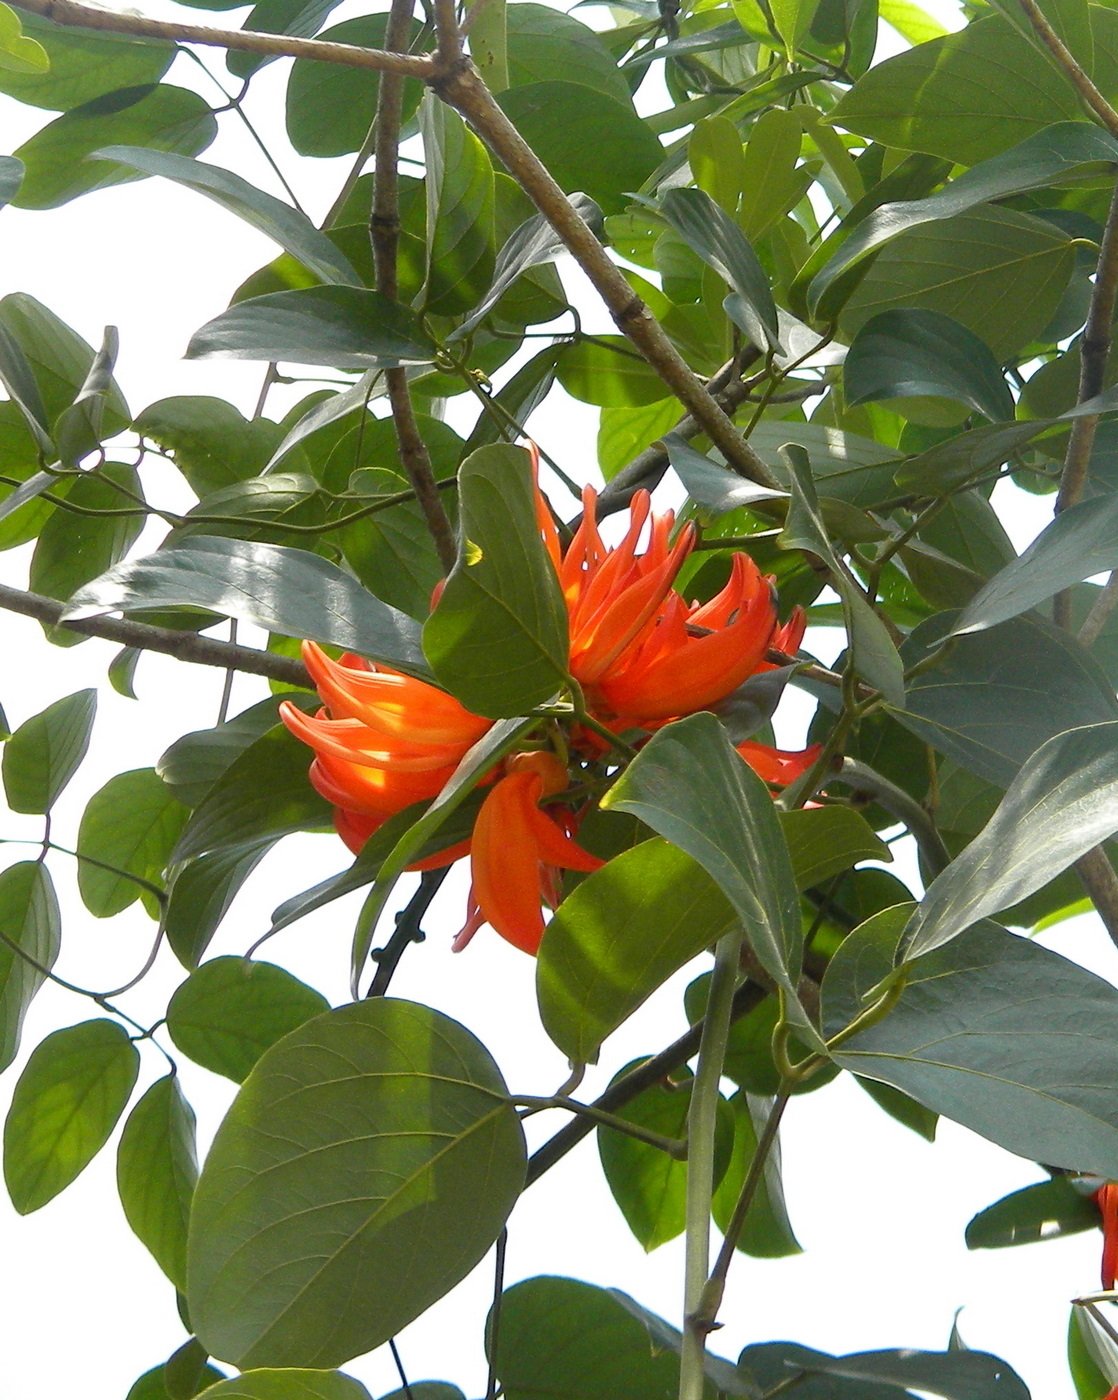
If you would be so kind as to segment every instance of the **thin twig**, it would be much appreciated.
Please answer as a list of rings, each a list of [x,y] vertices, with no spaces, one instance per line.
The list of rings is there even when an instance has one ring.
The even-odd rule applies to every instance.
[[[512,1095],[509,1100],[512,1105],[528,1110],[522,1117],[554,1109],[563,1109],[588,1120],[594,1125],[607,1128],[644,1143],[664,1153],[675,1160],[687,1160],[687,1140],[671,1138],[592,1105],[558,1094],[553,1096]]]
[[[415,1400],[407,1376],[402,1364],[401,1357],[394,1338],[389,1340],[389,1346],[405,1396],[407,1400]]]
[[[905,825],[916,842],[925,865],[932,876],[936,875],[950,863],[951,857],[929,813],[909,794],[867,765],[845,756],[838,778],[857,791],[871,796],[879,805]]]
[[[393,976],[406,948],[413,942],[422,942],[425,937],[421,922],[447,874],[449,866],[425,872],[421,876],[419,887],[403,910],[397,913],[395,930],[383,948],[373,950],[369,955],[377,964],[376,971],[366,996],[370,998],[386,995]]]
[[[1118,604],[1118,569],[1111,573],[1108,581],[1095,600],[1077,635],[1081,644],[1088,648],[1092,646],[1101,633],[1111,613]]]
[[[389,53],[379,50],[352,45],[249,30],[231,31],[212,27],[156,20],[135,14],[117,13],[78,3],[74,0],[20,0],[19,8],[64,26],[215,47],[276,57],[304,58],[383,72],[394,72],[428,81],[435,71],[432,59],[427,56]]]
[[[1035,33],[1054,62],[1067,78],[1084,104],[1112,135],[1118,136],[1118,114],[1064,44],[1045,16],[1036,0],[1018,0]]]
[[[1118,879],[1104,847],[1100,846],[1090,851],[1076,862],[1074,867],[1112,941],[1118,946]]]
[[[508,1236],[507,1227],[502,1229],[496,1244],[493,1302],[491,1307],[487,1339],[489,1355],[489,1365],[485,1400],[496,1400],[499,1386],[497,1367],[500,1326]]]
[[[313,689],[313,684],[301,662],[291,658],[202,636],[193,632],[171,629],[126,619],[104,616],[61,621],[66,604],[39,594],[0,584],[0,609],[31,617],[46,625],[57,626],[82,635],[102,638],[125,646],[167,654],[183,661],[263,676],[298,688]]]

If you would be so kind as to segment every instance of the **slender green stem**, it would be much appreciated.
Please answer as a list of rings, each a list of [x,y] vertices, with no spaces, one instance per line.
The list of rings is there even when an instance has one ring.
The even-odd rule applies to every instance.
[[[703,1400],[705,1385],[704,1353],[709,1327],[704,1325],[700,1312],[709,1266],[711,1204],[714,1187],[714,1157],[720,1082],[727,1048],[734,991],[740,975],[740,958],[744,935],[740,927],[722,937],[717,945],[688,1117],[688,1157],[686,1199],[686,1244],[683,1335],[680,1368],[679,1400]]]
[[[675,1160],[686,1160],[688,1156],[688,1141],[671,1138],[644,1128],[624,1118],[569,1098],[560,1094],[552,1096],[533,1096],[519,1095],[510,1097],[510,1104],[529,1110],[524,1116],[553,1109],[563,1109],[592,1120],[596,1124],[615,1130],[664,1152]]]

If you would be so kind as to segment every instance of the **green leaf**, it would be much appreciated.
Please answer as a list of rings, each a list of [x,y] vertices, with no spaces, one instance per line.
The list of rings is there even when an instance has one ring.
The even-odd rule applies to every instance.
[[[173,743],[158,759],[157,771],[179,801],[190,807],[197,807],[234,761],[256,741],[274,728],[278,722],[278,703],[284,699],[311,713],[318,708],[318,699],[304,691],[287,691],[276,694],[212,728],[187,733]]]
[[[885,399],[921,396],[944,396],[965,404],[995,422],[1013,419],[1014,401],[995,357],[982,339],[950,317],[936,311],[895,309],[878,314],[861,327],[851,344],[843,369],[845,399],[848,406]]]
[[[39,451],[53,457],[54,452],[47,412],[35,376],[19,342],[4,325],[0,322],[0,380],[21,415]],[[24,483],[10,494],[0,508],[0,519],[9,515],[21,505],[48,488],[57,479],[50,474],[41,471],[25,476]],[[32,460],[37,465],[38,457]]]
[[[840,594],[855,667],[863,679],[876,688],[894,705],[904,702],[905,686],[902,662],[884,624],[868,602],[864,592],[835,554],[819,511],[819,504],[806,450],[798,445],[786,445],[782,451],[789,474],[791,497],[786,523],[778,541],[783,549],[803,549],[822,558],[830,567],[834,586]]]
[[[137,1103],[125,1123],[117,1152],[117,1186],[128,1224],[178,1290],[186,1288],[186,1242],[191,1200],[198,1173],[195,1145],[195,1118],[190,1106],[184,1098],[175,1073],[156,1081]]]
[[[6,4],[0,6],[0,70],[26,74],[41,74],[49,70],[50,64],[46,50],[37,41],[23,33],[19,16]]]
[[[1022,613],[1077,582],[1118,567],[1118,496],[1110,495],[1081,502],[1059,513],[1018,559],[1009,563],[977,594],[957,620],[954,634],[977,633]]]
[[[438,604],[423,630],[424,649],[438,681],[473,713],[496,718],[516,716],[550,699],[565,681],[569,643],[567,614],[554,568],[544,548],[536,521],[533,483],[525,450],[505,444],[479,449],[463,463],[459,473],[460,525],[459,554]]]
[[[435,1381],[411,1382],[408,1388],[411,1392],[411,1400],[466,1400],[463,1394],[457,1387],[447,1383]],[[400,1389],[382,1398],[382,1400],[409,1400],[406,1390]]]
[[[292,146],[302,156],[333,157],[357,152],[361,148],[375,116],[381,75],[373,71],[300,58],[292,66],[286,89],[286,131]],[[351,18],[316,35],[321,41],[384,49],[387,13]],[[422,91],[420,82],[413,80],[405,81],[401,117],[407,123],[414,116]],[[419,33],[419,25],[413,21],[411,40]]]
[[[884,247],[847,303],[839,322],[845,337],[850,337],[879,312],[900,308],[925,309],[948,315],[978,335],[999,359],[1007,358],[1043,331],[1056,312],[1074,266],[1075,249],[1067,234],[1049,222],[999,206],[983,205],[959,215],[904,232]]]
[[[17,813],[42,814],[48,812],[85,757],[96,711],[97,695],[95,689],[87,689],[58,700],[19,726],[4,747],[2,762],[3,781],[9,807]]]
[[[114,395],[120,397],[112,376],[119,350],[119,334],[114,326],[105,327],[101,348],[96,355],[73,403],[60,415],[55,427],[59,456],[63,464],[72,469],[85,457],[98,449],[103,438],[108,435],[103,430],[105,410]]]
[[[559,81],[585,86],[631,109],[629,88],[612,55],[598,34],[573,16],[542,4],[518,2],[506,7],[507,53],[510,86],[523,86],[542,81]]]
[[[170,858],[177,863],[220,850],[234,850],[245,856],[247,848],[295,831],[329,827],[332,809],[311,786],[307,774],[311,754],[307,747],[280,724],[249,745],[230,765],[191,815]]]
[[[1026,758],[1055,733],[1118,719],[1113,689],[1085,651],[1072,637],[1038,618],[1018,617],[986,632],[955,638],[936,664],[910,682],[903,710],[895,710],[896,717],[917,736],[973,772],[1002,787],[1007,787]],[[939,614],[916,628],[905,647],[907,663],[915,663],[949,635],[956,613]]]
[[[1076,1234],[1100,1226],[1099,1209],[1088,1195],[1076,1190],[1069,1177],[1060,1176],[1011,1193],[975,1215],[967,1225],[965,1237],[967,1249],[996,1249]]]
[[[1020,902],[1118,830],[1118,720],[1059,733],[1037,749],[1024,763],[992,817],[973,842],[942,871],[930,885],[905,935],[905,959],[917,958],[948,942],[978,921]]]
[[[607,215],[619,213],[627,205],[627,192],[638,190],[661,162],[664,148],[631,108],[580,83],[547,80],[511,87],[497,96],[499,104],[566,193],[581,191],[595,201]]]
[[[109,917],[129,907],[141,894],[141,886],[129,875],[161,886],[163,874],[188,813],[153,768],[141,768],[114,775],[86,804],[77,840],[79,890],[85,907],[98,918]]]
[[[713,944],[734,923],[734,912],[724,895],[691,856],[660,840],[650,840],[623,852],[579,884],[563,902],[545,931],[537,962],[537,993],[543,1025],[553,1042],[575,1063],[595,1063],[602,1042],[677,970]]]
[[[658,1148],[601,1124],[597,1130],[598,1151],[607,1184],[633,1235],[648,1253],[683,1233],[686,1222],[686,1162],[677,1160]],[[650,1087],[619,1110],[618,1117],[676,1141],[686,1139],[688,1113],[691,1100],[690,1078],[681,1083],[661,1082]],[[717,1184],[727,1169],[734,1137],[733,1119],[727,1103],[720,1099],[716,1128],[714,1177]],[[637,1068],[643,1061],[634,1061],[617,1073],[615,1080]]]
[[[198,1400],[369,1400],[369,1391],[354,1378],[337,1371],[286,1369],[256,1369],[220,1382],[201,1392]]]
[[[748,177],[747,158],[740,134],[732,121],[723,116],[712,116],[695,121],[688,142],[688,160],[696,185],[713,199],[727,214],[736,215]],[[801,130],[798,119],[790,113],[795,123],[796,133],[796,154],[798,158]]]
[[[207,1365],[208,1354],[193,1335],[169,1357],[162,1368],[162,1382],[169,1400],[191,1400],[211,1382],[208,1373],[215,1369]],[[180,1315],[185,1311],[180,1303]]]
[[[39,1209],[72,1182],[104,1144],[126,1105],[138,1073],[139,1055],[124,1029],[115,1021],[96,1019],[57,1030],[45,1038],[31,1054],[16,1085],[4,1129],[4,1176],[13,1205],[21,1215]]]
[[[167,1008],[167,1029],[176,1047],[195,1062],[240,1084],[263,1054],[282,1037],[330,1007],[322,995],[272,963],[229,956],[207,961],[176,989]]]
[[[796,885],[799,890],[807,889],[849,868],[862,859],[892,862],[891,850],[874,832],[864,817],[852,808],[836,805],[810,810],[797,810],[779,813],[779,819],[788,848]]]
[[[570,342],[560,349],[555,360],[556,377],[567,393],[578,400],[604,407],[640,407],[670,399],[670,391],[655,370],[637,354],[624,336],[607,335]]]
[[[495,1367],[507,1400],[612,1400],[676,1400],[679,1381],[679,1359],[656,1343],[647,1329],[611,1292],[571,1278],[536,1277],[517,1284],[503,1292]]]
[[[757,959],[788,997],[789,1014],[813,1047],[819,1036],[798,1003],[796,988],[802,953],[802,927],[789,853],[767,788],[736,752],[716,718],[702,712],[667,726],[656,733],[601,802],[603,808],[632,813],[699,863],[733,904]]]
[[[198,535],[184,548],[164,550],[124,562],[79,591],[71,600],[67,618],[95,616],[108,611],[171,607],[201,607],[285,635],[340,646],[422,678],[431,675],[421,653],[418,626],[413,620],[376,599],[347,574],[319,556],[291,548]]]
[[[256,844],[216,851],[186,862],[173,877],[163,919],[163,929],[170,947],[183,966],[192,971],[196,967],[240,888],[271,847],[272,841],[268,839]]]
[[[0,943],[0,1070],[6,1069],[14,1060],[19,1048],[24,1017],[31,1001],[47,978],[39,968],[52,969],[59,953],[61,942],[61,921],[58,901],[48,868],[40,861],[23,861],[9,866],[0,873],[0,930],[17,948]],[[19,955],[15,948],[21,949],[38,967]]]
[[[740,216],[743,231],[752,242],[764,238],[798,201],[805,188],[803,170],[797,171],[803,128],[796,111],[777,106],[763,111],[751,128],[744,152],[744,166],[741,177],[742,201]]]
[[[138,416],[132,425],[134,431],[151,440],[173,456],[174,462],[195,494],[202,497],[260,474],[273,464],[271,458],[277,442],[277,425],[266,419],[246,420],[234,406],[220,399],[200,396],[176,396],[153,403]]]
[[[787,1379],[796,1366],[813,1375],[841,1378],[838,1387],[832,1381],[821,1394],[852,1400],[889,1393],[879,1387],[894,1388],[898,1400],[909,1393],[908,1387],[950,1400],[1029,1400],[1029,1391],[1013,1370],[1001,1359],[979,1351],[955,1350],[939,1353],[910,1349],[859,1353],[835,1358],[795,1344],[776,1342],[746,1348],[739,1358],[739,1367],[767,1387],[774,1372],[757,1364],[779,1365],[775,1376]],[[861,1385],[841,1386],[841,1379],[868,1383],[872,1391]],[[804,1386],[804,1394],[810,1394],[809,1386]]]
[[[872,509],[897,498],[900,493],[893,479],[899,457],[898,450],[861,436],[822,424],[761,420],[751,431],[749,442],[780,482],[786,483],[792,478],[779,449],[790,442],[808,450],[813,475],[821,498],[844,501],[865,509]]]
[[[141,146],[193,156],[213,143],[218,127],[209,105],[194,92],[167,84],[132,87],[97,97],[55,119],[18,148],[15,155],[24,162],[26,173],[14,206],[31,209],[57,208],[82,194],[143,178],[125,165],[88,160],[94,153],[109,145]]]
[[[45,50],[50,66],[44,71],[30,73],[0,68],[0,91],[30,106],[64,111],[119,89],[159,82],[175,55],[175,46],[165,41],[96,33],[57,24],[28,12],[21,12],[20,19],[24,34],[32,38]]]
[[[420,105],[420,121],[426,164],[427,255],[424,304],[427,311],[446,315],[468,309],[492,279],[495,258],[494,173],[487,150],[458,114],[429,91]]]
[[[414,312],[374,291],[349,287],[321,286],[254,297],[239,303],[207,323],[192,337],[185,354],[192,359],[223,358],[276,361],[280,360],[345,369],[389,368],[431,362],[436,352]]]
[[[1086,1309],[1072,1304],[1069,1322],[1067,1350],[1069,1369],[1079,1400],[1096,1400],[1112,1385],[1111,1376],[1118,1376],[1118,1351],[1113,1341],[1096,1322]]]
[[[904,231],[929,222],[949,218],[996,199],[1063,183],[1086,173],[1090,167],[1118,160],[1118,141],[1108,133],[1080,120],[1055,124],[1036,133],[1003,152],[969,169],[927,198],[881,204],[860,223],[816,275],[808,289],[808,306],[815,313],[826,290],[849,268],[862,261]]]
[[[759,1258],[785,1257],[802,1252],[787,1215],[782,1183],[779,1138],[770,1148],[762,1180],[747,1213],[736,1247],[740,1252]],[[756,1151],[757,1141],[772,1107],[772,1100],[739,1091],[730,1101],[734,1122],[734,1136],[730,1161],[713,1197],[712,1216],[723,1233],[729,1224]]]
[[[556,344],[550,344],[527,360],[493,396],[494,402],[519,422],[526,421],[549,393],[554,383],[556,362],[561,349]],[[503,430],[492,414],[481,414],[463,449],[464,457],[480,448],[503,440]]]
[[[759,348],[780,349],[780,328],[768,278],[749,242],[733,220],[704,191],[680,187],[671,189],[659,199],[658,210],[699,257],[725,279],[733,293],[723,302],[727,314]]]
[[[654,442],[666,437],[679,420],[679,402],[672,397],[636,408],[604,408],[600,414],[597,441],[597,454],[599,467],[605,480],[609,481],[625,466]]]
[[[212,1353],[250,1368],[259,1362],[328,1367],[370,1350],[397,1333],[466,1275],[491,1247],[521,1189],[525,1170],[524,1137],[499,1072],[487,1051],[467,1030],[435,1010],[409,1002],[383,998],[348,1005],[315,1018],[268,1051],[254,1068],[217,1133],[194,1199],[189,1256],[190,1312],[199,1335]],[[410,1261],[406,1274],[396,1267],[402,1257]]]
[[[787,53],[790,58],[795,54],[811,25],[819,0],[771,0],[770,8],[777,31],[784,42]]]
[[[928,1107],[1022,1157],[1110,1178],[1118,1171],[1118,1117],[1112,1085],[1118,1081],[1118,993],[1110,984],[1043,947],[987,922],[907,967],[906,987],[889,1015],[833,1051],[835,1060],[850,1071],[892,1084]],[[849,936],[833,958],[824,981],[824,1034],[832,1035],[848,1023],[862,992],[888,973],[903,906],[869,921]]]
[[[166,1386],[164,1365],[159,1365],[150,1369],[138,1378],[129,1391],[126,1400],[173,1400]],[[208,1386],[213,1382],[223,1378],[223,1374],[211,1365],[203,1365],[199,1378],[202,1386]]]
[[[316,228],[305,214],[251,184],[235,173],[176,153],[120,145],[93,152],[93,159],[112,160],[136,170],[145,175],[165,177],[207,196],[275,242],[325,283],[359,287],[363,284],[355,271],[327,236]]]
[[[854,1076],[856,1082],[878,1106],[896,1121],[915,1132],[929,1142],[935,1142],[939,1116],[918,1103],[908,1095],[890,1085],[877,1081]]]

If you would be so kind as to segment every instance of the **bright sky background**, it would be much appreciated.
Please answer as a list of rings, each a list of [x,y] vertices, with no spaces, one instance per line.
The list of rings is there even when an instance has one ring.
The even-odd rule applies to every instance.
[[[714,1348],[732,1356],[748,1342],[786,1337],[836,1352],[901,1345],[943,1348],[956,1310],[965,1342],[1005,1356],[1023,1375],[1037,1400],[1072,1400],[1063,1347],[1070,1297],[1096,1286],[1099,1239],[1096,1234],[1003,1252],[967,1253],[962,1232],[971,1215],[1007,1192],[1041,1178],[1041,1170],[946,1122],[934,1147],[890,1121],[846,1075],[790,1107],[783,1135],[786,1193],[803,1255],[778,1262],[736,1261]],[[206,200],[162,181],[97,192],[48,215],[9,209],[0,214],[0,292],[30,291],[95,344],[107,322],[121,328],[120,380],[134,412],[173,393],[215,393],[251,412],[263,366],[180,360],[191,331],[222,310],[241,279],[275,255],[269,242]],[[123,1400],[137,1374],[166,1358],[184,1339],[170,1286],[126,1226],[114,1189],[114,1141],[72,1186],[41,1212],[22,1220],[0,1200],[5,1397]],[[146,655],[137,671],[138,704],[102,686],[115,646],[93,640],[66,651],[44,645],[38,624],[0,612],[0,697],[14,725],[65,693],[93,684],[104,688],[91,753],[57,811],[55,840],[72,842],[85,800],[115,771],[149,765],[181,733],[216,721],[222,674]],[[523,1197],[511,1221],[507,1282],[542,1272],[566,1274],[629,1291],[645,1305],[678,1322],[682,1240],[645,1255],[612,1205],[590,1140]],[[532,962],[487,932],[459,957],[448,952],[466,893],[460,869],[447,883],[427,922],[430,939],[407,955],[392,991],[431,1003],[470,1026],[491,1047],[515,1092],[546,1093],[565,1078],[566,1064],[540,1031],[534,1003]],[[451,1379],[474,1397],[484,1390],[482,1326],[489,1299],[492,1261],[398,1339],[409,1377]],[[51,861],[64,904],[64,946],[57,972],[80,985],[103,989],[125,981],[145,959],[154,927],[136,908],[111,921],[94,921],[77,899],[72,866],[62,856]],[[240,952],[266,928],[275,903],[343,867],[347,855],[332,837],[291,837],[266,859],[230,913],[210,954]],[[339,1002],[345,1001],[348,943],[359,895],[287,929],[262,951]],[[658,1049],[682,1030],[681,975],[608,1042],[606,1064],[584,1087],[591,1093],[628,1059]],[[532,423],[539,440],[578,478],[593,457],[593,412],[557,393]],[[300,161],[289,151],[279,122],[263,132],[313,215],[325,213],[349,163]],[[1094,919],[1060,925],[1044,941],[1118,981],[1118,955]],[[101,1014],[95,1004],[48,985],[28,1015],[24,1052],[54,1028]],[[234,116],[225,115],[218,140],[204,155],[279,193],[273,177]],[[205,1147],[234,1091],[230,1083],[182,1061],[183,1085],[199,1113],[200,1144]],[[184,973],[166,952],[150,978],[124,1001],[130,1013],[155,1019]],[[52,115],[0,99],[4,150],[13,150]],[[1043,525],[1048,504],[1015,492],[1011,532],[1021,545]],[[398,1384],[386,1349],[349,1367],[378,1396]],[[282,61],[259,75],[255,108],[282,111]],[[144,474],[149,497],[173,508],[180,502],[172,474],[155,463]],[[0,557],[0,578],[25,587],[29,549]],[[0,837],[38,839],[38,819],[6,815]],[[172,80],[216,96],[194,63],[179,58]],[[233,712],[265,694],[263,681],[237,679]],[[145,1048],[141,1088],[166,1071],[159,1052]],[[530,1122],[533,1139],[562,1125],[562,1114]],[[298,394],[279,388],[268,402],[277,417]],[[782,734],[798,743],[805,719],[801,705]],[[149,4],[145,13],[197,18],[172,4]],[[0,1081],[0,1109],[5,1108],[19,1067]],[[0,862],[25,858],[28,848],[4,845]],[[820,650],[834,646],[833,632],[814,639]],[[219,54],[205,57],[214,72],[224,72]],[[607,329],[602,313],[587,328]]]

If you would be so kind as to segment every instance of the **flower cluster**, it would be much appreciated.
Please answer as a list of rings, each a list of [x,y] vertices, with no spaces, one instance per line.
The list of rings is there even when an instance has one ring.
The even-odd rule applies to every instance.
[[[773,586],[745,553],[734,553],[730,578],[720,592],[706,604],[689,604],[673,585],[696,540],[690,522],[676,532],[673,512],[652,515],[648,492],[638,492],[631,503],[629,527],[620,545],[606,547],[597,527],[595,491],[585,488],[581,523],[565,551],[543,496],[536,492],[538,525],[566,602],[570,626],[569,672],[582,688],[588,713],[600,728],[638,744],[666,722],[716,705],[752,675],[769,668],[768,650],[796,652],[806,623],[798,608],[782,628],[778,623]],[[466,753],[491,725],[433,686],[350,654],[333,661],[314,643],[305,643],[303,656],[325,706],[314,718],[286,702],[279,708],[284,724],[315,751],[309,780],[334,807],[338,833],[355,854],[384,821],[413,803],[431,799],[440,791]],[[505,757],[482,781],[488,789],[469,839],[415,864],[414,869],[436,868],[470,855],[472,879],[467,921],[454,946],[461,949],[483,922],[524,952],[536,953],[544,931],[543,906],[558,906],[561,870],[592,872],[603,863],[574,839],[596,783],[606,782],[609,743],[602,734],[576,722],[560,736],[552,726],[526,736],[521,751]],[[806,770],[819,749],[789,754],[752,741],[737,750],[768,784],[784,785]]]

